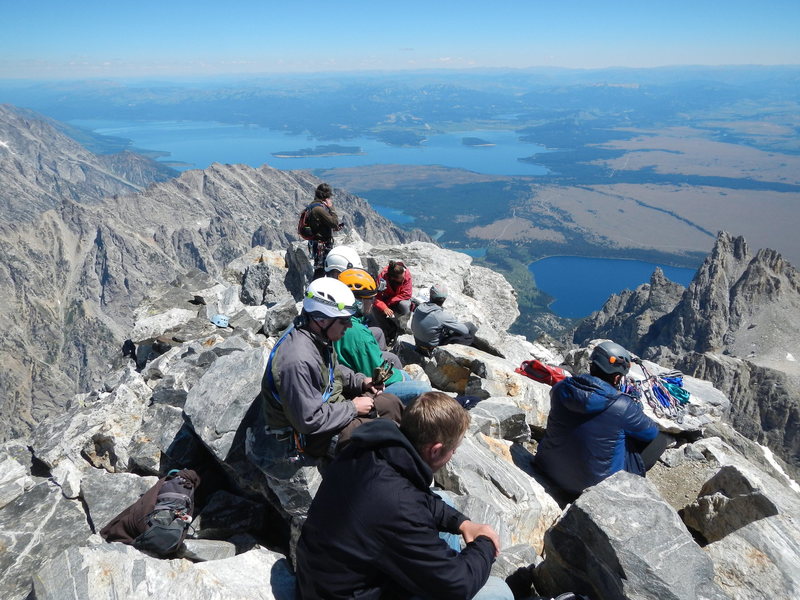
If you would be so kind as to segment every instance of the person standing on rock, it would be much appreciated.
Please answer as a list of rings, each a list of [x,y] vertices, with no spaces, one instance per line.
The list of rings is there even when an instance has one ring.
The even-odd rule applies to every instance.
[[[511,600],[514,596],[504,581],[489,575],[492,564],[500,549],[499,537],[491,526],[472,522],[430,489],[433,474],[451,459],[469,426],[469,413],[450,397],[440,392],[429,392],[416,399],[405,411],[399,428],[384,419],[368,423],[354,432],[351,443],[330,465],[310,508],[297,548],[297,571],[300,599],[385,598]],[[460,537],[467,545],[461,550]]]
[[[315,270],[314,275],[315,279],[324,275],[324,265],[326,257],[333,247],[333,232],[341,230],[343,226],[339,221],[338,216],[333,207],[332,197],[333,193],[330,184],[322,183],[316,188],[314,202],[307,207],[308,213],[306,220],[314,236],[308,243],[309,251]]]
[[[411,323],[411,329],[414,336],[416,348],[423,354],[429,355],[432,350],[440,345],[453,344],[473,345],[475,338],[476,326],[470,322],[460,322],[452,315],[444,310],[442,306],[448,295],[448,288],[442,283],[431,286],[429,293],[429,301],[418,306],[415,311]]]
[[[620,470],[643,476],[653,466],[664,449],[669,438],[659,435],[659,426],[644,413],[640,403],[619,389],[624,376],[628,373],[632,360],[630,353],[622,346],[611,341],[606,341],[597,345],[591,353],[589,374],[571,377],[557,383],[551,390],[551,406],[544,437],[539,444],[535,458],[535,466],[565,492],[569,501],[575,498],[586,488],[596,484]]]

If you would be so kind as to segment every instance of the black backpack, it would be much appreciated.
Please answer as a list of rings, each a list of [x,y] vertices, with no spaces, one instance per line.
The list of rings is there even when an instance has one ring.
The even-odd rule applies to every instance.
[[[195,485],[191,480],[183,476],[179,470],[172,470],[162,484],[157,496],[155,506],[152,512],[148,514],[145,520],[146,530],[133,540],[133,546],[140,550],[159,557],[165,557],[173,554],[179,549],[185,538],[192,519],[194,508],[194,501]]]

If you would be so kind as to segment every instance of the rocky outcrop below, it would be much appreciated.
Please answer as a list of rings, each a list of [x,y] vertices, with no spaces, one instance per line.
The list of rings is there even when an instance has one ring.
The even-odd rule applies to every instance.
[[[299,531],[244,452],[245,433],[259,418],[258,391],[269,351],[298,311],[297,299],[311,267],[300,243],[281,251],[257,247],[220,268],[216,276],[196,270],[153,288],[137,309],[129,337],[137,342],[137,360],[124,359],[90,392],[74,396],[59,414],[43,419],[28,438],[0,444],[0,594],[7,599],[174,598],[293,598],[294,584],[289,551]],[[436,483],[452,493],[456,506],[477,521],[490,523],[499,533],[503,551],[492,569],[496,576],[511,577],[519,599],[577,591],[599,600],[630,598],[757,598],[766,589],[775,597],[794,597],[799,589],[796,518],[799,488],[782,473],[767,453],[720,420],[729,410],[728,399],[707,382],[686,377],[691,402],[679,419],[658,418],[660,425],[679,437],[647,479],[619,474],[586,491],[575,503],[562,509],[531,465],[538,435],[546,425],[550,388],[513,372],[521,360],[533,357],[584,369],[590,349],[573,350],[568,356],[506,332],[518,312],[512,288],[499,274],[472,265],[470,257],[421,242],[374,246],[351,236],[369,268],[393,258],[403,260],[412,271],[415,295],[423,297],[433,281],[446,281],[450,288],[447,309],[476,323],[484,350],[456,345],[437,348],[430,359],[414,353],[403,335],[396,350],[407,359],[407,372],[452,395],[471,396],[471,427],[455,458],[436,475]],[[95,532],[172,467],[191,467],[201,473],[193,533],[177,559],[160,560],[118,543],[104,543]],[[293,513],[305,511],[320,477],[315,471],[295,493]],[[230,317],[229,327],[218,327],[209,321],[218,312]],[[650,372],[660,372],[658,364],[645,363]]]
[[[320,182],[307,173],[217,164],[158,183],[159,173],[151,168],[153,162],[135,155],[96,156],[62,135],[47,122],[3,106],[0,113],[0,201],[4,207],[0,223],[0,317],[5,325],[0,347],[0,423],[0,440],[27,434],[44,416],[60,411],[71,396],[97,386],[132,326],[134,310],[149,290],[194,269],[220,277],[225,266],[254,246],[283,249],[296,238],[296,219]],[[356,232],[370,243],[398,243],[429,238],[421,232],[404,232],[373,211],[364,200],[337,190],[334,201],[348,232]],[[24,207],[24,222],[12,217]]]
[[[684,287],[667,279],[660,268],[656,268],[647,284],[643,284],[634,290],[623,290],[620,294],[611,296],[600,311],[593,313],[579,324],[573,334],[573,340],[585,342],[600,337],[616,340],[629,345],[634,339],[637,343],[649,334],[654,324],[673,310],[677,305],[685,291]]]
[[[787,463],[795,476],[800,475],[800,347],[800,273],[777,253],[767,248],[751,254],[744,239],[721,232],[713,249],[686,290],[666,280],[658,270],[648,284],[612,297],[600,311],[590,316],[576,329],[573,340],[580,344],[597,337],[608,337],[624,345],[641,356],[672,365],[686,373],[714,382],[731,400],[730,422],[751,439],[767,445]]]

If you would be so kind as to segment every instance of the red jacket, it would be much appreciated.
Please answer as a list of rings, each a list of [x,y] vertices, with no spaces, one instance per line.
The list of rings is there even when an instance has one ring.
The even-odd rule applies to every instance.
[[[393,287],[391,283],[386,278],[389,266],[382,268],[377,279],[378,288],[380,289],[382,281],[385,281],[386,288],[378,292],[375,298],[374,305],[380,312],[385,312],[386,308],[390,308],[400,302],[406,300],[410,300],[412,296],[412,280],[410,270],[406,268],[403,281],[398,287]]]

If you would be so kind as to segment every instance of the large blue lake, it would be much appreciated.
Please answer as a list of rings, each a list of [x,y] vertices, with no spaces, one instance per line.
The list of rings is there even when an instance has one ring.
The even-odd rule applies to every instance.
[[[544,166],[521,162],[517,159],[547,151],[544,147],[520,141],[516,132],[500,130],[482,130],[430,135],[420,147],[391,146],[379,141],[363,137],[335,142],[339,146],[360,147],[362,154],[335,156],[313,156],[294,158],[277,158],[271,154],[327,145],[332,141],[319,140],[305,135],[293,135],[252,125],[228,124],[213,122],[177,121],[138,122],[95,120],[72,120],[71,124],[107,135],[131,139],[134,148],[168,152],[170,156],[162,160],[187,164],[178,169],[204,168],[213,163],[245,164],[256,167],[266,164],[282,170],[350,167],[380,164],[435,165],[461,168],[487,174],[510,175],[540,175],[548,172]],[[469,137],[481,138],[495,145],[489,146],[466,146],[461,141]]]
[[[569,318],[578,318],[587,316],[592,312],[600,309],[610,295],[617,293],[624,289],[633,289],[648,281],[655,268],[659,265],[667,278],[687,287],[697,270],[660,265],[644,261],[561,256],[542,259],[533,263],[529,267],[536,281],[537,287],[556,299],[549,307],[558,315]]]
[[[423,145],[416,147],[391,146],[369,138],[359,138],[335,142],[341,146],[359,146],[361,153],[356,155],[279,158],[271,154],[326,145],[332,142],[303,135],[293,135],[256,126],[192,121],[137,121],[75,120],[71,124],[107,135],[130,139],[134,148],[170,153],[161,160],[185,164],[177,169],[204,168],[214,162],[234,164],[241,163],[256,167],[266,164],[283,170],[351,167],[376,164],[437,165],[466,169],[481,173],[500,175],[540,175],[548,173],[544,167],[517,160],[547,151],[544,147],[521,142],[514,131],[481,130],[442,134],[431,134]],[[656,265],[639,261],[569,257],[550,257],[529,265],[538,287],[556,299],[551,307],[556,314],[566,317],[583,317],[600,308],[609,296],[626,288],[634,288],[647,281]],[[400,225],[413,226],[414,216],[389,207],[375,206],[379,213]],[[694,270],[662,266],[669,279],[686,285],[694,275]],[[492,146],[466,146],[461,140],[471,137],[486,140]],[[477,257],[485,255],[485,248],[463,251]]]

